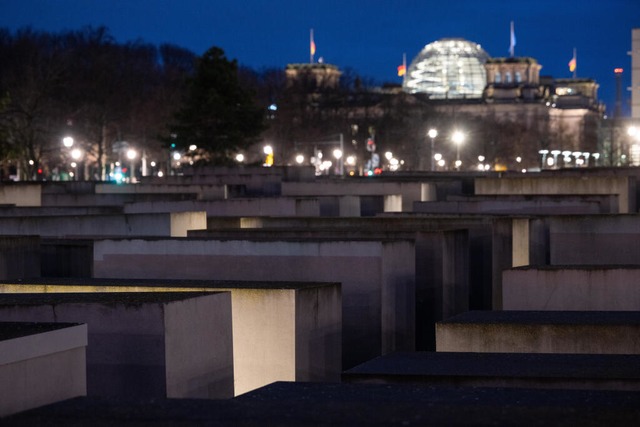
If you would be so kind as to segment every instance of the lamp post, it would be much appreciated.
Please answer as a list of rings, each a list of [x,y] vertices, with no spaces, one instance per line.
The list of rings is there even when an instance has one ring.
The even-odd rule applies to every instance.
[[[430,171],[434,171],[435,170],[434,145],[434,141],[438,134],[438,130],[434,128],[430,128],[427,134],[430,139]]]
[[[462,143],[463,143],[465,139],[465,135],[461,131],[455,130],[457,131],[454,131],[451,138],[454,143],[456,147],[456,160],[455,165],[458,170],[461,164],[460,157],[460,147]]]
[[[333,150],[333,154],[336,160],[337,164],[337,174],[341,176],[345,175],[344,174],[344,164],[342,159],[343,155],[343,151],[341,149],[337,148]]]
[[[133,183],[135,182],[135,165],[134,161],[137,156],[137,152],[133,149],[128,149],[126,153],[127,158],[130,160],[130,182]]]

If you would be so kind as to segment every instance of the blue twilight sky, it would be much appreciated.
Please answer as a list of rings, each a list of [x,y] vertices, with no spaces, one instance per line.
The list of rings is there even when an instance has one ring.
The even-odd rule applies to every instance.
[[[516,41],[515,55],[535,57],[543,67],[540,74],[558,77],[572,77],[568,64],[575,48],[577,52],[577,76],[595,79],[600,85],[599,95],[611,115],[615,101],[614,67],[623,67],[623,111],[628,114],[630,74],[631,29],[640,27],[640,0],[277,0],[0,0],[0,26],[12,30],[28,26],[34,29],[55,32],[104,25],[119,42],[141,40],[157,45],[168,42],[201,54],[211,46],[223,47],[228,57],[257,70],[274,67],[283,68],[288,63],[309,62],[309,31],[313,28],[317,49],[315,57],[344,69],[349,68],[377,82],[400,82],[395,68],[402,63],[402,54],[406,53],[408,63],[428,43],[444,37],[461,37],[478,43],[493,57],[508,56],[510,37],[510,22],[514,20]]]

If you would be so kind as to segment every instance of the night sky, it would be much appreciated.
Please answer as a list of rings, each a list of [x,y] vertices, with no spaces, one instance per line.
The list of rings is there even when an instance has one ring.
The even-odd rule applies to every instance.
[[[640,0],[395,0],[233,0],[0,0],[0,26],[12,30],[25,27],[52,32],[80,29],[84,26],[106,26],[118,42],[141,40],[152,44],[171,43],[201,54],[213,45],[223,48],[228,58],[237,59],[240,64],[259,70],[266,68],[284,68],[288,63],[309,62],[309,33],[312,28],[317,49],[315,59],[354,71],[377,82],[401,82],[395,68],[402,63],[402,54],[406,54],[408,63],[425,45],[441,38],[460,37],[479,43],[492,57],[509,56],[510,22],[514,21],[516,41],[515,56],[534,56],[542,66],[541,75],[567,78],[572,76],[568,64],[577,48],[577,77],[594,78],[600,85],[599,94],[609,113],[613,112],[615,100],[614,68],[623,67],[623,111],[628,114],[630,74],[631,29],[640,27]]]

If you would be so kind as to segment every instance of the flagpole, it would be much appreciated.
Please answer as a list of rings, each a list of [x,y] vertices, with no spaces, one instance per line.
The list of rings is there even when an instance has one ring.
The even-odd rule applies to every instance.
[[[310,63],[313,64],[314,62],[314,55],[315,51],[314,46],[314,38],[313,29],[310,29]]]
[[[510,49],[509,49],[511,58],[512,57],[514,57],[515,53],[515,43],[516,45],[514,26],[514,21],[511,21],[510,24]]]
[[[577,77],[577,51],[575,47],[573,51],[573,56],[575,63],[573,74],[573,78],[576,79]]]

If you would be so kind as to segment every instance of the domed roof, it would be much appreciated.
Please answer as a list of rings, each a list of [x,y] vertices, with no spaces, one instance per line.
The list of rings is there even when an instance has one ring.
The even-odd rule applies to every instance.
[[[423,93],[434,99],[481,98],[486,84],[486,72],[484,66],[489,57],[479,44],[462,39],[441,39],[425,46],[408,67],[403,85],[403,91],[410,93]]]

